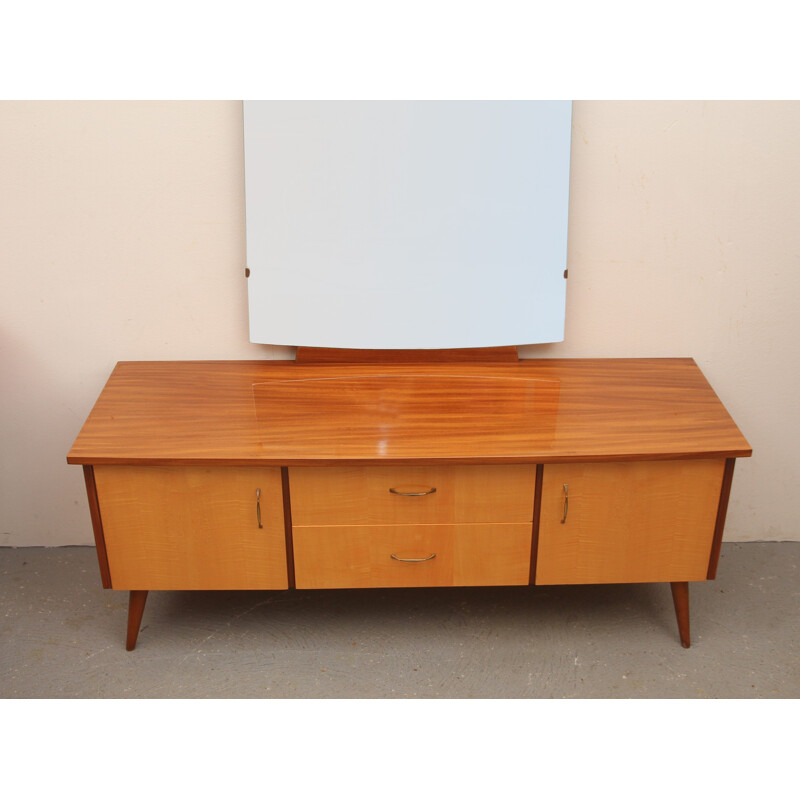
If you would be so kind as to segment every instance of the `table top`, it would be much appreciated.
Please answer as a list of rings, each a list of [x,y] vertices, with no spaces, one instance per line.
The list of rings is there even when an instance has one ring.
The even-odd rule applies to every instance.
[[[692,358],[667,359],[525,359],[512,363],[364,364],[300,364],[284,361],[119,362],[66,458],[70,464],[210,465],[449,464],[538,463],[750,456],[752,450]]]

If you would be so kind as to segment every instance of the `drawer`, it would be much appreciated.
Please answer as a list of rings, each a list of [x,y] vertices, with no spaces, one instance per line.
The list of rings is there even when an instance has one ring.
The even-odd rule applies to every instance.
[[[361,588],[490,585],[521,585],[529,583],[532,528],[527,522],[501,524],[374,526],[311,526],[296,528],[294,534],[295,575],[297,588]]]
[[[289,469],[293,525],[446,524],[496,522],[532,522],[535,475],[535,465],[494,466],[410,467],[293,467]]]

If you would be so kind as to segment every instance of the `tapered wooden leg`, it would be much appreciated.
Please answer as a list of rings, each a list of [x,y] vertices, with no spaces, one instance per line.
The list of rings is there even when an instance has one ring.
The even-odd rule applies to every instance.
[[[681,644],[685,648],[690,648],[690,630],[689,599],[688,582],[671,582],[671,588],[675,611],[677,619]]]
[[[142,619],[148,592],[141,590],[130,590],[126,647],[126,650],[132,651],[135,647]]]

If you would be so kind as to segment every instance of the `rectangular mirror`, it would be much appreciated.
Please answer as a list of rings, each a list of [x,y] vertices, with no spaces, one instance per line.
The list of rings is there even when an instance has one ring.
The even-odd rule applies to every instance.
[[[377,349],[412,349],[490,347],[562,341],[564,332],[571,121],[571,101],[248,101],[244,103],[245,171],[248,285],[251,341],[276,345]]]

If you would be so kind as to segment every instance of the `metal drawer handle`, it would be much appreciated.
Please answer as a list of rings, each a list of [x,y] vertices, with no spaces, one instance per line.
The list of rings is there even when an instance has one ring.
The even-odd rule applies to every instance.
[[[564,493],[564,497],[563,516],[560,523],[564,524],[566,522],[568,510],[568,484],[563,484]]]
[[[434,553],[424,558],[403,558],[399,557],[394,554],[390,554],[390,557],[395,560],[402,562],[411,563],[419,563],[428,561],[436,557],[436,553]]]
[[[256,510],[257,516],[258,528],[263,528],[261,517],[260,500],[261,493],[261,489],[257,487],[256,492]]]
[[[436,492],[436,488],[434,487],[426,491],[414,492],[408,492],[400,491],[394,488],[389,488],[389,492],[401,496],[424,496],[432,494]]]

